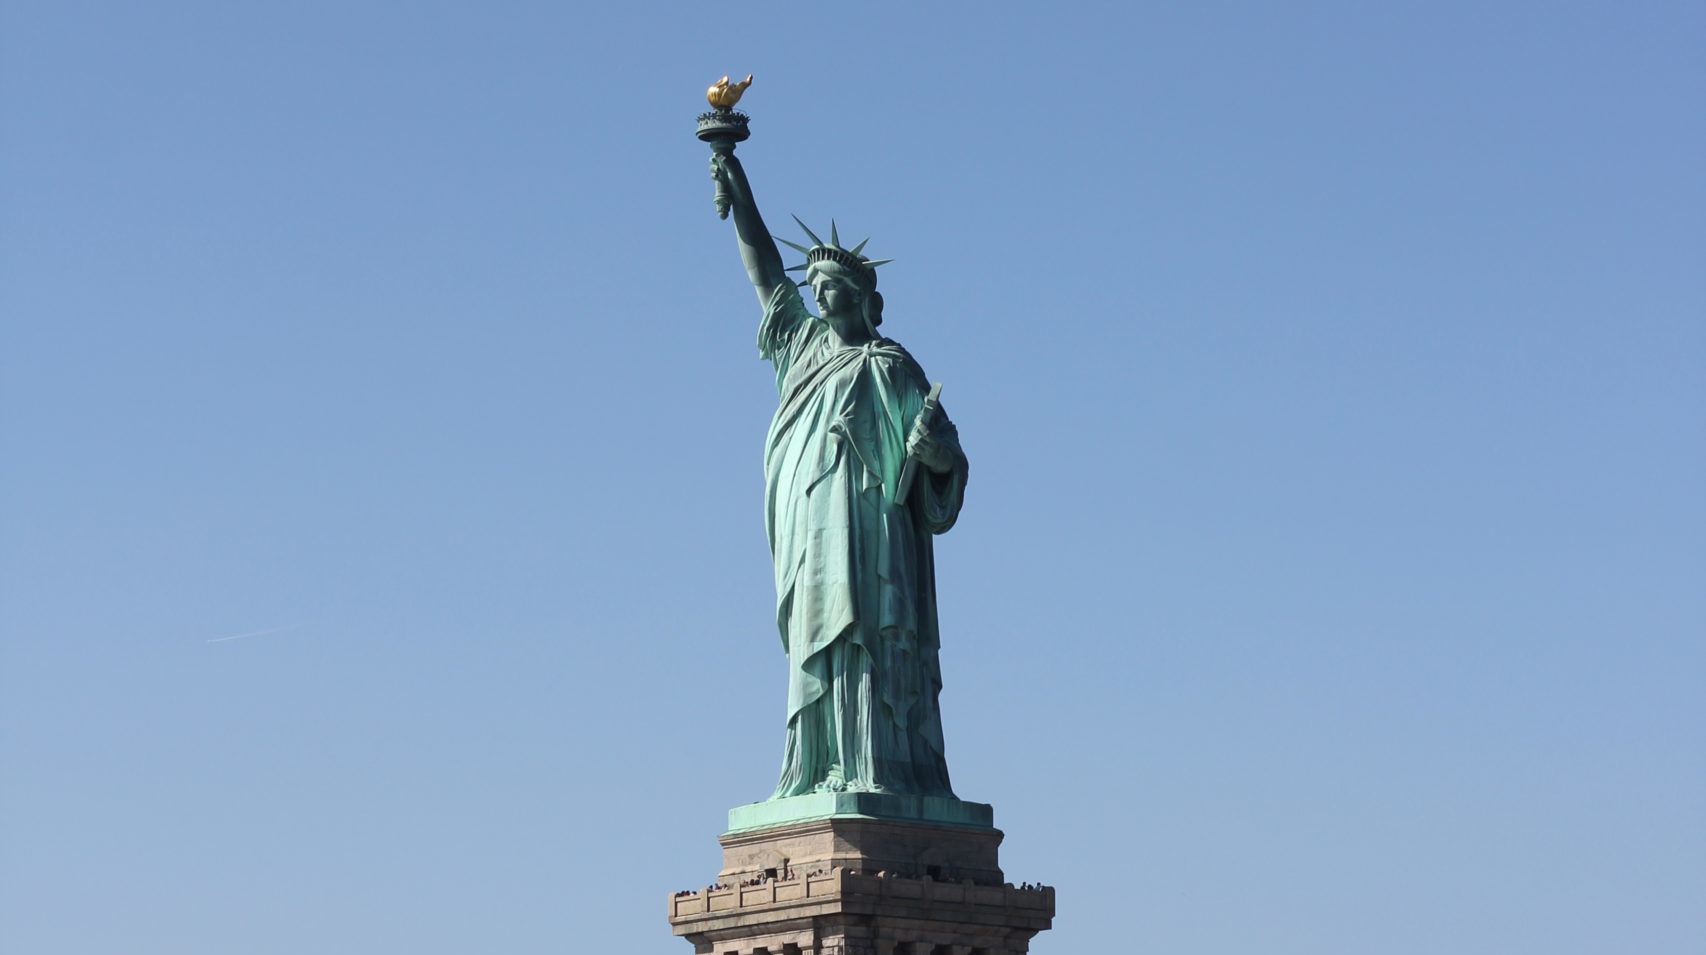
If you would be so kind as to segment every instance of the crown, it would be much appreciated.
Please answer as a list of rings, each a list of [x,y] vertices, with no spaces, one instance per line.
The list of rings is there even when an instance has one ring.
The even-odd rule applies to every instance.
[[[832,220],[830,241],[825,243],[795,215],[795,220],[814,244],[807,247],[777,236],[772,237],[805,254],[807,258],[805,263],[787,268],[789,272],[805,271],[815,264],[826,262],[833,262],[862,276],[873,290],[876,284],[875,267],[888,263],[893,259],[871,260],[860,254],[870,239],[865,239],[849,250],[840,245],[836,223]],[[796,283],[803,287],[810,284],[808,280]]]

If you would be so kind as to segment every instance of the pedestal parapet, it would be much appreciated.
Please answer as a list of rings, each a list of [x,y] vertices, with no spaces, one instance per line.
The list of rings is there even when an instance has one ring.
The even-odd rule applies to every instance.
[[[676,893],[670,900],[669,919],[675,934],[685,936],[701,955],[1018,955],[1029,951],[1029,938],[1051,926],[1055,904],[1053,888],[937,881],[931,878],[856,872],[839,868],[825,872],[787,875]]]
[[[702,955],[1020,955],[1029,951],[1029,939],[1050,926],[1054,912],[1054,889],[1006,884],[997,856],[1003,833],[989,824],[989,806],[964,802],[982,812],[983,826],[847,813],[818,816],[763,828],[734,828],[720,836],[724,863],[716,884],[700,890],[678,892],[669,899],[669,919],[674,933],[687,938]],[[731,823],[753,817],[750,806],[731,810]],[[860,804],[828,800],[813,805],[859,809]],[[901,803],[864,802],[862,809],[893,809]],[[773,814],[789,814],[806,804],[770,808]]]

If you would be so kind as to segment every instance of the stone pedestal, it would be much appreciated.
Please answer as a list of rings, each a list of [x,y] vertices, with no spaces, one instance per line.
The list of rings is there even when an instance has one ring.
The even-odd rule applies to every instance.
[[[964,825],[904,817],[918,807],[868,801],[861,807],[874,812],[895,811],[892,817],[851,813],[847,803],[795,807],[827,809],[831,814],[730,830],[722,835],[723,863],[716,885],[677,893],[669,899],[669,920],[675,934],[685,937],[700,955],[1023,955],[1032,936],[1050,926],[1054,912],[1053,888],[1007,885],[997,860],[1003,833],[989,825]],[[732,810],[731,823],[790,814],[771,803]],[[988,807],[966,802],[970,813],[989,819]]]

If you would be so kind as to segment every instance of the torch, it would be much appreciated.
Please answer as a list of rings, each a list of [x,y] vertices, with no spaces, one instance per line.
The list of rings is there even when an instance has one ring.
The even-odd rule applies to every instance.
[[[713,155],[730,156],[737,143],[749,138],[749,116],[733,109],[752,80],[751,74],[744,81],[732,83],[727,75],[707,89],[707,98],[713,109],[698,116],[697,137],[710,145]],[[731,201],[727,185],[719,179],[714,202],[720,219],[728,217]]]

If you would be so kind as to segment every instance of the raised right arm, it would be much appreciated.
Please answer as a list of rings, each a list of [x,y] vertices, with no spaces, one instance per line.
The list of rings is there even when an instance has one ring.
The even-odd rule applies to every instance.
[[[768,307],[777,288],[794,283],[786,275],[781,255],[754,202],[750,186],[739,160],[732,154],[732,142],[726,152],[713,146],[711,165],[712,177],[727,187],[741,256],[761,304]]]

